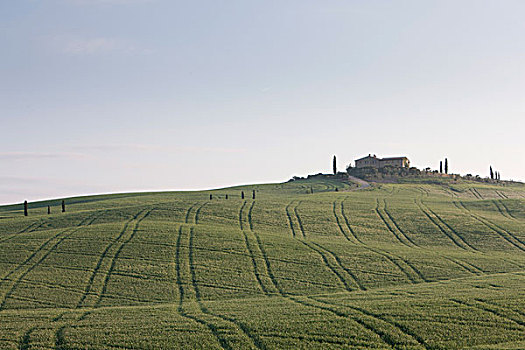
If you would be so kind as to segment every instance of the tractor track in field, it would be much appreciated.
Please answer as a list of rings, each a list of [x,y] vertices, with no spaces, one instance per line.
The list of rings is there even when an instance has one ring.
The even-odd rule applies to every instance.
[[[469,303],[458,299],[452,298],[451,301],[458,304],[471,308],[486,312],[492,314],[525,328],[525,322],[510,317],[498,310],[493,307],[487,307],[488,304],[484,302],[480,302],[479,299],[474,299],[478,302],[473,303]]]
[[[247,201],[245,200],[240,208],[239,213],[239,223],[240,229],[244,238],[245,247],[249,254],[252,264],[253,269],[253,273],[255,277],[259,287],[265,295],[269,295],[269,292],[263,283],[261,279],[261,274],[259,273],[255,255],[253,250],[250,244],[248,236],[244,229],[243,224],[243,209],[246,207]],[[251,211],[253,207],[253,201],[249,210],[248,222],[248,226],[251,231]]]
[[[463,202],[459,201],[457,202],[453,202],[456,207],[487,227],[492,231],[496,233],[505,240],[512,245],[520,250],[525,252],[525,245],[523,242],[510,232],[502,228],[496,224],[489,220],[480,216],[475,214],[465,206]]]
[[[303,240],[300,240],[301,243],[311,250],[317,253],[321,258],[324,263],[325,266],[336,276],[339,281],[343,286],[345,290],[350,292],[354,290],[350,285],[347,280],[343,277],[341,273],[336,270],[329,262],[327,257],[323,252],[321,249],[315,247],[310,243],[307,242]]]
[[[2,297],[0,305],[0,311],[4,310],[6,303],[21,282],[26,276],[43,262],[66,238],[79,230],[84,222],[91,224],[96,218],[96,213],[95,213],[82,220],[77,226],[63,230],[48,240],[35,251],[32,255],[3,278],[4,281],[13,273],[17,271],[24,266],[28,265],[29,261],[47,246],[52,241],[56,239],[56,241],[44,254],[41,258],[33,264],[24,272],[19,276],[16,279],[12,285]]]
[[[104,280],[101,291],[98,295],[100,296],[95,303],[95,308],[99,307],[103,299],[108,287],[109,281],[114,270],[118,259],[123,249],[135,236],[138,231],[140,223],[149,216],[154,209],[148,209],[140,212],[137,217],[136,221],[131,233],[127,239],[120,244],[112,258],[110,266]],[[125,229],[128,229],[129,224],[125,224]],[[139,218],[140,214],[142,216]],[[122,230],[124,232],[127,230]]]
[[[498,211],[500,215],[506,219],[509,219],[513,220],[515,219],[510,216],[509,216],[508,212],[507,212],[500,207],[501,203],[496,200],[492,200],[492,202]]]
[[[297,209],[301,202],[302,201],[298,201],[295,205],[294,202],[296,201],[291,201],[286,207],[285,209],[287,216],[292,235],[295,238],[300,236],[304,239],[306,239],[306,236],[303,224]]]
[[[344,213],[344,208],[343,201],[340,202],[340,205],[337,205],[337,200],[334,200],[332,207],[333,214],[336,220],[337,225],[340,231],[347,241],[355,243],[359,243],[360,242],[355,235],[355,234],[349,225],[348,221],[345,214]],[[336,208],[339,207],[341,211],[341,215],[342,215],[348,229],[349,229],[350,235],[350,236],[346,233],[344,229],[339,216],[337,213]],[[349,239],[351,235],[353,239]]]
[[[270,260],[265,249],[259,234],[251,228],[253,227],[252,220],[252,212],[255,200],[249,208],[248,216],[250,231],[253,235],[255,237],[256,245],[263,258],[267,276],[268,276],[272,285],[278,294],[284,294],[282,290],[276,279],[276,278],[271,269]]]
[[[333,210],[333,214],[336,220],[336,223],[340,231],[345,238],[349,241],[350,241],[349,237],[343,229],[339,220],[339,218],[337,214],[336,213],[336,201],[338,200],[334,200],[332,208]]]
[[[205,202],[196,209],[195,212],[194,222],[197,226],[199,220],[199,216],[201,211],[209,202]]]
[[[433,349],[434,347],[430,346],[423,338],[408,329],[407,327],[389,319],[379,314],[374,313],[359,307],[347,305],[342,306],[337,304],[311,297],[307,298],[329,305],[347,308],[376,320],[390,325],[395,328],[409,338],[416,342],[425,349]],[[403,347],[404,343],[399,343],[392,339],[391,335],[370,324],[364,325],[365,321],[361,320],[359,323],[380,336],[382,340],[392,347],[394,348]],[[339,311],[342,314],[346,314]]]
[[[500,198],[504,199],[508,199],[508,196],[507,196],[503,193],[499,191],[495,190],[495,192]]]
[[[295,238],[296,236],[296,234],[292,220],[292,218],[289,211],[289,207],[293,204],[294,201],[291,201],[285,208],[285,210],[290,228],[291,229],[292,237]]]
[[[245,335],[256,348],[261,349],[265,349],[265,347],[259,338],[245,325],[241,322],[232,318],[222,315],[213,313],[204,306],[202,302],[200,290],[197,282],[194,257],[193,244],[195,234],[193,226],[191,227],[189,237],[188,261],[191,278],[191,283],[195,296],[196,302],[201,312],[204,314],[221,319],[226,322],[232,324],[236,328],[238,327],[241,332]],[[218,327],[209,322],[203,320],[199,320],[202,321],[198,323],[204,322],[209,329],[217,338],[222,347],[226,349],[233,349],[233,347],[229,345],[227,340],[218,332]]]
[[[79,288],[75,288],[68,286],[59,284],[40,281],[28,280],[21,280],[24,284],[52,289],[62,290],[65,291],[77,293],[79,294],[84,292],[84,290]],[[144,303],[154,303],[165,302],[165,300],[157,299],[151,299],[145,300],[139,299],[135,299],[125,295],[117,294],[106,295],[107,298],[114,299],[118,299],[130,301],[138,301]],[[42,301],[35,298],[27,298],[25,299],[36,302]],[[70,306],[63,305],[65,307],[70,308]],[[97,294],[91,293],[92,296]],[[121,274],[117,274],[121,276]],[[14,296],[11,297],[14,298]]]
[[[507,206],[503,200],[500,200],[499,202],[504,209],[506,213],[507,213],[509,217],[515,220],[518,220],[518,218],[514,216]]]
[[[291,301],[307,306],[315,308],[319,310],[325,310],[344,318],[349,319],[359,324],[365,328],[370,330],[379,336],[385,343],[391,345],[385,340],[389,337],[385,337],[385,333],[368,326],[347,315],[342,315],[336,311],[328,307],[324,307],[306,302],[295,297],[284,291],[279,285],[276,280],[272,271],[270,262],[268,258],[262,243],[258,235],[256,235],[259,250],[260,250],[265,260],[267,272],[275,288],[282,297]],[[323,257],[323,259],[327,265],[326,258],[323,254],[319,252]],[[400,265],[392,260],[391,260],[396,266]],[[337,262],[338,258],[334,255],[334,258]],[[348,272],[341,264],[341,268]],[[308,245],[306,242],[301,240],[302,243]],[[410,276],[409,274],[405,272],[406,276]],[[336,274],[344,280],[337,272]],[[416,274],[420,273],[416,269]],[[358,282],[355,284],[359,286]],[[401,267],[399,268],[404,271]],[[341,281],[344,285],[345,283]],[[334,273],[334,271],[330,268]]]
[[[254,199],[251,203],[251,204],[248,211],[247,217],[249,229],[253,231],[253,227],[252,214],[255,203],[255,201]]]
[[[456,230],[443,219],[438,214],[425,204],[421,201],[421,204],[423,204],[430,214],[431,214],[445,227],[452,233],[466,246],[472,250],[476,252],[480,251],[472,245]]]
[[[444,259],[447,260],[460,267],[465,271],[475,275],[480,275],[484,273],[479,268],[475,267],[472,265],[458,259],[454,259],[449,257],[444,256]]]
[[[486,300],[484,300],[480,298],[475,298],[476,301],[487,304],[493,307],[509,310],[510,311],[518,314],[525,317],[525,313],[524,311],[516,310],[512,309],[514,308],[506,307],[502,306]],[[522,321],[520,320],[520,322],[524,322]]]
[[[422,280],[423,282],[428,280],[410,263],[406,260],[392,254],[390,254],[378,248],[372,248],[359,239],[357,235],[351,226],[349,220],[344,211],[344,206],[341,206],[342,212],[346,226],[356,240],[360,246],[372,252],[381,256],[391,262],[395,266],[413,283],[418,283]],[[350,239],[346,236],[348,241]],[[408,272],[412,270],[412,273]],[[400,260],[401,262],[397,261]]]
[[[373,252],[382,256],[388,260],[393,264],[398,267],[399,270],[413,283],[429,282],[414,265],[407,260],[395,255],[384,251],[377,248],[373,248],[367,247],[367,249]]]
[[[339,257],[334,253],[330,250],[319,244],[314,242],[310,243],[314,245],[328,253],[335,261],[336,263],[339,267],[340,268],[346,272],[349,277],[349,278],[357,287],[356,289],[362,290],[366,290],[366,289],[359,281],[354,273],[343,265]]]
[[[27,232],[31,232],[33,226],[39,227],[42,223],[40,222],[41,220],[34,222],[29,225],[17,233],[18,234],[24,233]]]
[[[179,228],[176,242],[175,259],[175,271],[177,288],[179,292],[179,308],[181,308],[183,302],[184,296],[184,289],[181,274],[182,276],[180,259],[181,251],[182,229],[182,225],[180,225]]]
[[[383,199],[384,205],[383,209],[386,214],[391,221],[394,225],[397,230],[401,233],[403,237],[405,237],[413,246],[421,248],[420,247],[420,246],[413,241],[399,226],[393,217],[389,212],[387,208],[387,204],[386,199]]]
[[[94,286],[94,281],[100,269],[110,250],[115,244],[119,242],[126,232],[129,225],[141,215],[146,209],[143,209],[136,214],[129,220],[125,224],[123,228],[115,239],[107,245],[102,253],[99,258],[85,288],[84,292],[82,296],[77,304],[77,308],[80,308],[91,291]]]
[[[435,226],[447,237],[448,237],[453,244],[458,247],[462,249],[467,251],[471,250],[478,251],[476,249],[466,242],[464,238],[460,235],[447,224],[433,211],[421,200],[414,199],[415,203],[420,210],[429,220]]]
[[[71,230],[71,228],[67,228],[63,230],[62,230],[52,237],[48,239],[35,250],[32,254],[16,267],[11,271],[4,276],[3,276],[1,280],[3,281],[7,279],[11,274],[16,272],[21,268],[28,264],[39,252],[46,248],[47,245],[51,243],[54,239],[58,238],[63,234],[67,233],[67,231]],[[75,227],[77,228],[84,225],[83,224],[84,222],[88,222],[89,220],[94,214],[93,214],[84,219]]]
[[[0,239],[0,243],[2,243],[6,241],[8,241],[16,237],[20,234],[27,232],[31,229],[30,228],[38,223],[38,221],[32,223],[23,229],[16,233],[11,234],[4,237]]]
[[[298,223],[303,239],[306,239],[306,235],[304,227],[302,221],[298,212],[298,207],[301,203],[301,201],[300,201],[294,206],[293,211]]]
[[[179,294],[178,302],[177,311],[180,315],[184,317],[208,328],[219,344],[223,349],[230,349],[230,347],[224,339],[220,335],[217,329],[214,325],[210,324],[199,318],[184,311],[184,304],[185,292],[181,269],[182,261],[181,252],[182,244],[181,244],[183,232],[183,228],[182,224],[179,228],[176,243],[175,261],[176,283],[178,288]],[[191,207],[189,208],[188,213],[191,209]]]
[[[481,193],[475,188],[473,188],[473,191],[478,195],[481,200],[484,200],[485,199]]]
[[[183,227],[182,224],[179,228],[176,242],[175,261],[176,284],[178,289],[179,295],[178,300],[177,311],[181,316],[206,327],[212,334],[223,349],[231,349],[227,342],[221,337],[216,327],[213,325],[195,316],[188,313],[184,310],[184,301],[186,293],[185,292],[183,278],[182,276],[183,272],[181,267],[182,263],[182,254],[181,250],[182,246]],[[188,256],[188,259],[191,264],[191,260]],[[188,255],[193,254],[188,251]],[[188,212],[191,210],[191,206]]]
[[[408,247],[413,247],[413,245],[407,237],[402,234],[402,232],[401,231],[399,235],[391,224],[386,219],[387,215],[385,213],[385,215],[380,211],[384,210],[384,208],[380,208],[380,203],[379,198],[376,198],[376,205],[375,212],[387,228],[398,241],[402,244]],[[406,239],[404,241],[402,237]]]
[[[345,224],[353,239],[358,243],[362,243],[357,236],[355,232],[352,228],[349,222],[349,220],[346,214],[345,215],[344,201],[348,199],[348,196],[344,198],[340,203],[341,214],[344,220]]]
[[[469,191],[473,194],[476,199],[484,200],[482,199],[484,199],[478,191],[474,188],[470,188]]]
[[[185,217],[185,223],[187,224],[191,223],[189,222],[191,211],[192,209],[197,206],[197,203],[192,204],[188,209],[187,209]]]
[[[264,256],[267,268],[267,271],[273,284],[275,288],[278,292],[280,296],[295,303],[305,306],[321,310],[327,311],[340,317],[350,320],[359,324],[363,327],[373,332],[379,336],[386,344],[390,345],[387,340],[389,337],[385,336],[385,333],[372,327],[369,325],[359,321],[354,317],[334,310],[330,307],[326,306],[321,306],[311,303],[307,302],[296,297],[284,291],[278,284],[273,274],[270,263],[267,257],[266,253],[262,244],[258,238],[259,248]],[[327,303],[316,300],[319,303]]]

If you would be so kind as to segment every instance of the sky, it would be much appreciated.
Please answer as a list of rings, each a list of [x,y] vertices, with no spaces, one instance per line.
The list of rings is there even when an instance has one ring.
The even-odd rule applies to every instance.
[[[298,176],[331,171],[333,154],[337,156],[339,169],[370,153],[385,156],[407,156],[415,167],[438,169],[440,160],[448,157],[450,173],[488,175],[489,165],[500,172],[502,179],[525,180],[525,1],[443,0],[430,1],[275,0],[182,1],[172,0],[0,0],[0,204],[86,194],[141,191],[206,189],[241,184],[279,182]]]

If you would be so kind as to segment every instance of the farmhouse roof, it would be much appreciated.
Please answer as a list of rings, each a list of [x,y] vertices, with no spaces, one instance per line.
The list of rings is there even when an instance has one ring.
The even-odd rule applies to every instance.
[[[393,160],[402,160],[407,159],[409,158],[402,156],[404,157],[393,157],[381,158],[377,158],[376,155],[374,155],[368,154],[370,155],[354,160],[357,161],[358,161],[370,158],[377,159],[378,161]]]
[[[376,158],[376,159],[378,158],[374,155],[373,157],[370,153],[368,156],[363,157],[356,160],[357,161],[369,158]]]
[[[398,160],[409,159],[406,157],[389,157],[387,158],[383,158],[379,160]]]

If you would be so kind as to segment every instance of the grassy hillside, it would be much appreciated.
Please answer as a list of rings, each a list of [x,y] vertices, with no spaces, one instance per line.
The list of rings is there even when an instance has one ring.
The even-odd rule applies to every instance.
[[[46,201],[30,207],[30,217],[24,218],[21,205],[0,207],[0,349],[138,349],[254,348],[265,349],[300,348],[397,349],[525,349],[525,187],[459,183],[455,185],[414,183],[384,184],[360,190],[337,179],[316,178],[288,183],[248,186],[205,192],[128,194],[75,198],[68,200],[67,213],[60,213],[56,201],[49,216]],[[240,190],[246,193],[245,199],[240,199]]]

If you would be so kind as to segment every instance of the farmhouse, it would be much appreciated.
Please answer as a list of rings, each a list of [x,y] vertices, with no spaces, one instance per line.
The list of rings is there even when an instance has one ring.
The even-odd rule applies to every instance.
[[[398,167],[410,167],[410,160],[406,157],[377,158],[377,156],[369,154],[368,156],[355,160],[355,168],[371,167],[380,168],[387,166]]]

